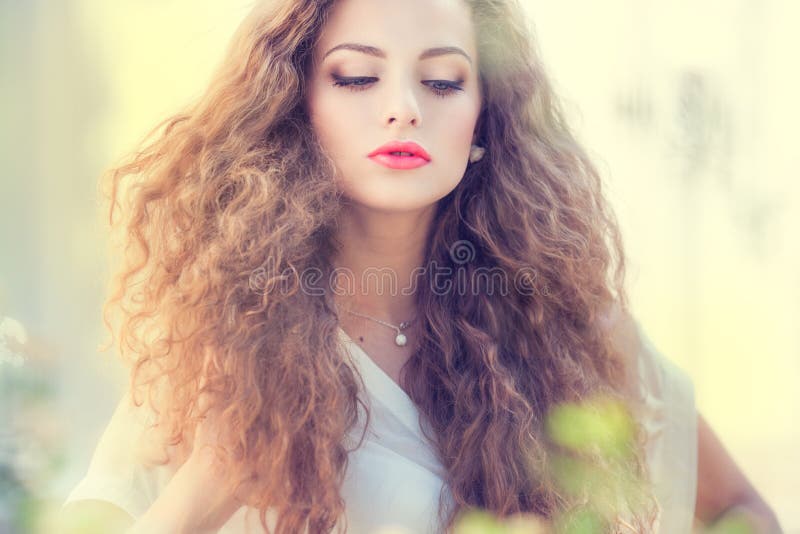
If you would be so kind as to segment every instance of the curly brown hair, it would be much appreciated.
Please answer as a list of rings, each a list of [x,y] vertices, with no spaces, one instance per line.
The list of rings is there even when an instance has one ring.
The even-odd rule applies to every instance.
[[[186,452],[201,413],[200,394],[219,408],[225,448],[231,453],[231,484],[259,475],[259,486],[248,504],[259,508],[265,529],[267,508],[277,512],[276,533],[330,532],[345,509],[340,490],[349,455],[342,438],[358,421],[360,379],[344,357],[337,337],[338,319],[331,293],[304,290],[305,273],[329,276],[337,243],[331,236],[342,205],[333,164],[312,131],[303,98],[316,39],[334,3],[330,0],[261,0],[238,29],[206,92],[198,100],[156,126],[129,157],[103,175],[110,201],[109,220],[125,241],[125,256],[104,309],[104,320],[113,336],[118,330],[120,355],[131,365],[131,386],[139,403],[143,388],[167,432],[164,445],[181,445]],[[445,469],[452,507],[440,500],[442,528],[450,528],[463,510],[480,507],[503,517],[525,511],[551,517],[580,503],[542,470],[551,456],[544,420],[552,407],[602,394],[625,400],[626,368],[602,318],[609,308],[628,309],[624,286],[625,261],[618,225],[602,193],[599,174],[569,129],[541,63],[524,13],[516,0],[469,0],[478,44],[483,105],[477,124],[477,144],[487,149],[485,158],[469,166],[459,186],[439,202],[426,247],[426,260],[473,275],[489,269],[528,285],[509,294],[437,292],[423,279],[416,296],[422,326],[421,343],[402,371],[402,382],[418,408]],[[646,476],[642,432],[638,428],[631,468]],[[472,262],[454,260],[452,245],[467,240],[473,248]],[[635,518],[642,526],[651,511]]]

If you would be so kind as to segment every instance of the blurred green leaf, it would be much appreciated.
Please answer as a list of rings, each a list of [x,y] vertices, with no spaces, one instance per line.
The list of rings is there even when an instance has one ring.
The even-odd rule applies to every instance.
[[[606,524],[598,513],[586,508],[581,508],[570,511],[558,518],[555,525],[555,532],[559,534],[598,534],[605,531]]]
[[[546,422],[547,433],[555,443],[573,450],[587,452],[594,449],[605,455],[618,457],[625,455],[633,438],[634,423],[626,408],[619,402],[608,400],[597,400],[583,404],[565,403],[554,407],[548,415]]]
[[[488,512],[479,510],[472,510],[462,515],[456,523],[454,527],[454,534],[507,534],[507,528],[492,514]]]
[[[757,530],[743,512],[734,510],[725,514],[704,531],[703,534],[756,534]]]

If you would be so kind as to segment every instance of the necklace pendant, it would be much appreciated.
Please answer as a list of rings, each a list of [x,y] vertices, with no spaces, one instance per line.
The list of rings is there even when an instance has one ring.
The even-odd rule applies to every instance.
[[[407,342],[407,337],[403,334],[401,333],[396,336],[395,341],[396,345],[401,346],[405,346]]]

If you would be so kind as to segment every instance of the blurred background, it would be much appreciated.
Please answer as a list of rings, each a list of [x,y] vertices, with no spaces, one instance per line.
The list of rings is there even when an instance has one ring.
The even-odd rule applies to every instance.
[[[601,170],[622,227],[629,256],[628,286],[635,316],[660,351],[686,371],[694,382],[698,406],[743,470],[775,510],[786,532],[800,532],[800,387],[800,206],[799,153],[795,129],[800,122],[800,74],[798,70],[800,3],[795,0],[673,0],[669,3],[646,0],[523,0],[536,31],[543,57],[576,131]],[[98,352],[107,335],[100,318],[109,276],[109,241],[97,183],[100,173],[126,152],[156,123],[201,93],[232,32],[253,2],[240,0],[0,0],[0,401],[0,532],[29,531],[61,501],[86,470],[94,447],[127,381],[114,351]]]

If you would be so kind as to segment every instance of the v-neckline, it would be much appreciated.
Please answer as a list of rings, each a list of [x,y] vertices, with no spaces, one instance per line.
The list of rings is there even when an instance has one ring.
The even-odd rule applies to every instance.
[[[342,341],[350,345],[349,353],[354,357],[364,380],[365,386],[375,397],[392,410],[395,415],[418,436],[422,436],[419,419],[419,411],[410,396],[362,349],[360,345],[351,338],[341,326],[337,326]]]

